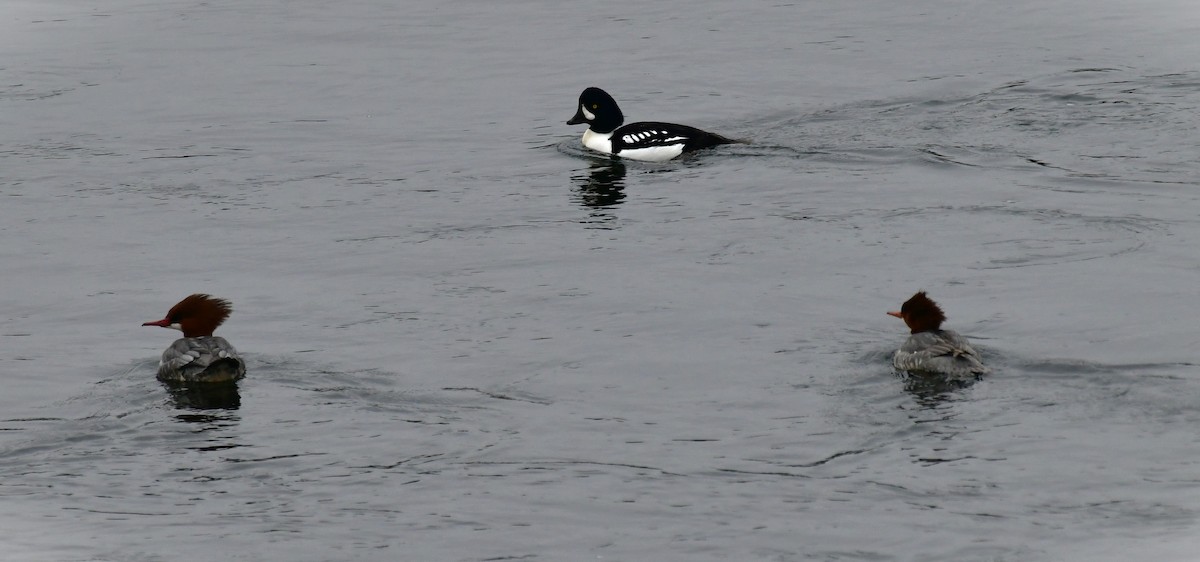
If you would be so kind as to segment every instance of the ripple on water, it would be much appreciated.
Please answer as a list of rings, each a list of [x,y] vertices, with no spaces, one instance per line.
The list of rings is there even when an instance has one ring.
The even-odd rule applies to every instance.
[[[759,142],[770,145],[809,147],[816,161],[844,166],[920,162],[938,165],[1013,170],[1041,169],[1052,188],[1072,189],[1073,180],[1195,185],[1200,182],[1192,172],[1194,154],[1200,151],[1200,144],[1190,132],[1200,126],[1200,116],[1190,109],[1200,105],[1200,73],[1142,74],[1126,68],[1083,68],[1016,80],[979,93],[932,99],[926,98],[856,102],[806,115],[777,115],[760,121]]]
[[[54,518],[60,525],[74,522],[121,533],[194,534],[198,523],[217,531],[234,520],[248,523],[241,530],[251,535],[300,532],[309,514],[289,522],[288,513],[325,511],[345,516],[357,510],[376,510],[402,503],[399,487],[383,493],[377,486],[384,481],[414,482],[443,471],[469,469],[475,455],[511,437],[504,421],[516,410],[544,408],[550,401],[526,392],[503,388],[455,387],[420,389],[402,388],[393,374],[373,371],[338,372],[293,359],[248,356],[248,377],[236,387],[237,400],[219,405],[180,401],[177,395],[154,379],[154,360],[142,361],[105,377],[85,393],[45,408],[57,415],[6,420],[0,476],[11,484],[3,494],[31,518]]]
[[[982,256],[976,266],[979,270],[1050,265],[1112,257],[1140,250],[1150,240],[1162,235],[1162,230],[1154,220],[1135,216],[1089,216],[1060,210],[1038,209],[1025,209],[1003,206],[968,206],[955,208],[939,207],[899,212],[882,220],[905,220],[926,221],[957,232],[969,232],[980,241],[979,249]]]

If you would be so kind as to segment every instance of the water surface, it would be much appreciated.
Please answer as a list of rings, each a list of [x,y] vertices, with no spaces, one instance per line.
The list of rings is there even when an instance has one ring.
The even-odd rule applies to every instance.
[[[1197,206],[1200,12],[1185,2],[738,4],[683,2],[580,4],[453,2],[13,2],[1,22],[0,259],[6,273],[0,361],[9,380],[0,421],[0,518],[4,556],[30,561],[287,560],[1191,560],[1196,550],[1200,397],[1195,356]],[[178,396],[153,379],[157,358],[174,334],[141,326],[193,291],[232,299],[236,311],[220,332],[246,354],[250,373],[233,396]],[[752,141],[665,164],[614,163],[583,151],[569,119],[580,90],[595,84],[613,93],[629,118],[682,122]],[[904,327],[883,314],[924,288],[981,350],[995,374],[965,388],[897,376],[888,365]]]

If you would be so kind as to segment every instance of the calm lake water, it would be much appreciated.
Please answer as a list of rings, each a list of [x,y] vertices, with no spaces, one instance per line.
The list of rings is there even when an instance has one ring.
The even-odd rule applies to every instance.
[[[1197,362],[1200,271],[1200,8],[1185,0],[1028,2],[635,2],[15,0],[0,9],[0,264],[3,268],[0,429],[0,559],[19,561],[648,561],[1186,561],[1200,554],[1200,367]],[[154,379],[158,356],[176,334],[142,326],[194,291],[231,299],[235,314],[219,332],[246,355],[249,372],[236,393],[205,402],[172,393]],[[663,164],[613,163],[580,148],[581,128],[566,125],[585,86],[611,91],[630,119],[681,122],[750,141]],[[943,305],[951,327],[972,338],[995,373],[965,388],[902,377],[890,369],[890,354],[907,337],[902,322],[884,315],[921,288]]]

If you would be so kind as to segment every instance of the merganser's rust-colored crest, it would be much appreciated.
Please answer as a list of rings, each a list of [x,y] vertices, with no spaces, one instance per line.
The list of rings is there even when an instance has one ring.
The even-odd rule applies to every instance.
[[[232,311],[232,306],[229,301],[206,294],[193,294],[174,305],[162,320],[144,323],[143,326],[157,326],[181,330],[185,338],[212,336],[214,331],[227,319]]]
[[[942,310],[932,299],[928,298],[924,291],[919,291],[903,304],[900,311],[890,311],[886,314],[903,319],[913,334],[929,331],[938,331],[946,318]]]

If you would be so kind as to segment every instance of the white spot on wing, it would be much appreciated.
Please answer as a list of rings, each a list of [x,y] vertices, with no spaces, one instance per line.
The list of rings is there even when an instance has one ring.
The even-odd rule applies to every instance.
[[[624,134],[621,139],[626,145],[635,145],[645,143],[651,143],[655,146],[686,142],[688,137],[667,130],[657,129],[651,129]]]

